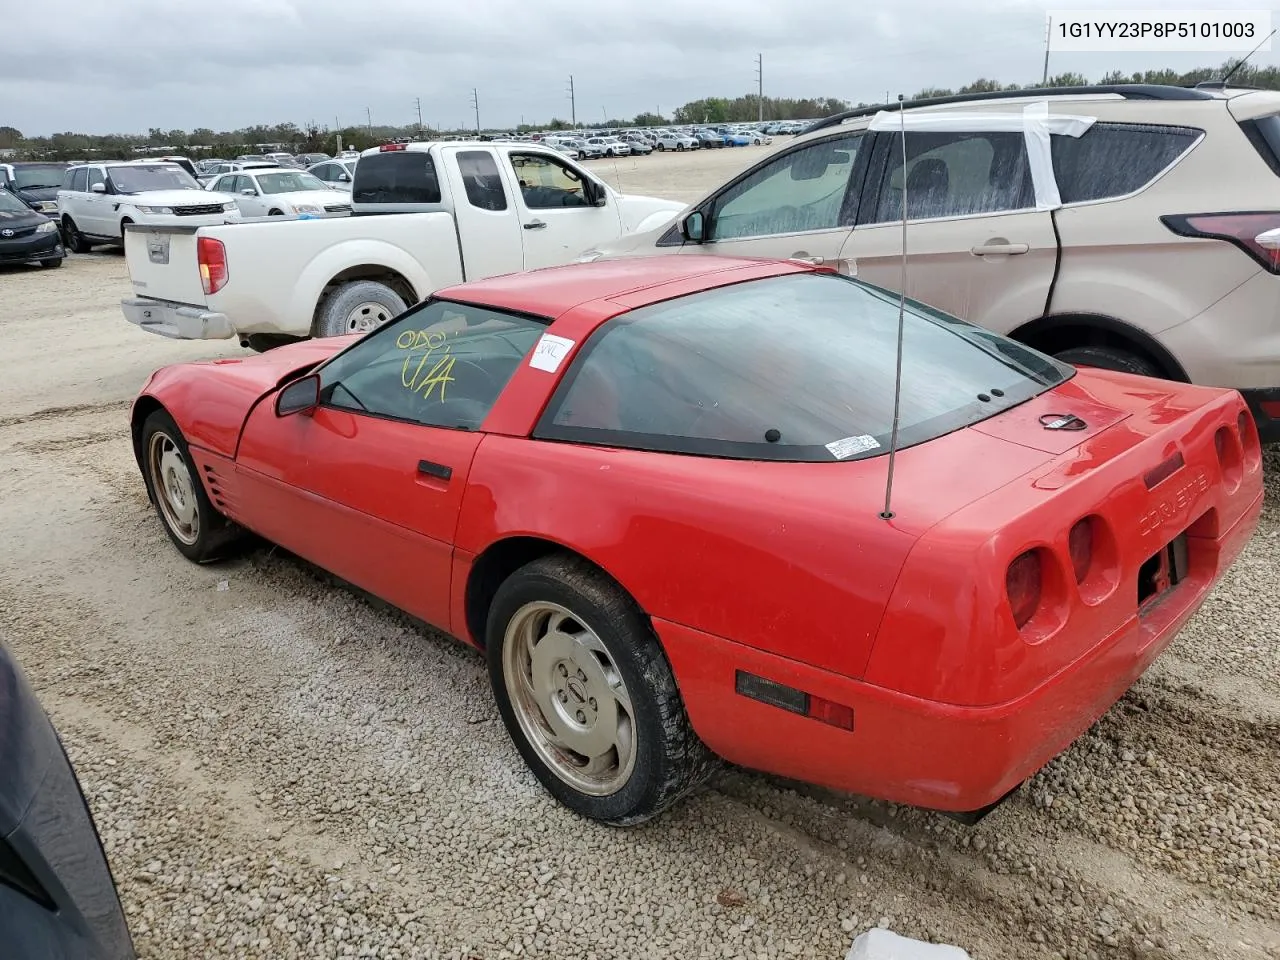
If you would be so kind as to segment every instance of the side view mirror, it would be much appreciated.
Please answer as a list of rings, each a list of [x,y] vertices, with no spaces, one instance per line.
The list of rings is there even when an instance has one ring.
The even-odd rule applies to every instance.
[[[589,192],[588,198],[592,206],[599,207],[605,206],[607,202],[608,192],[606,188],[600,183],[587,177],[585,181]]]
[[[106,193],[106,187],[105,183],[99,182],[93,184],[90,188],[91,192],[98,193]]]
[[[241,195],[248,196],[256,196],[256,191],[252,188],[243,188],[239,191]]]
[[[701,243],[705,241],[706,221],[704,213],[700,211],[692,211],[681,224],[682,233],[686,241],[694,243]]]
[[[320,379],[319,374],[312,374],[294,382],[283,388],[278,395],[275,406],[277,416],[282,417],[298,413],[308,414],[319,405]]]
[[[350,175],[344,173],[340,173],[337,179],[341,182],[349,182],[351,179]]]

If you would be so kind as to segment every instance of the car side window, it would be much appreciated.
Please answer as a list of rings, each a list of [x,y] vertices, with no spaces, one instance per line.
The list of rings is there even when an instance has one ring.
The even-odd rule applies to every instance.
[[[460,151],[456,156],[468,199],[471,205],[483,210],[496,211],[503,211],[507,209],[507,200],[501,176],[493,155],[487,151]]]
[[[70,190],[78,192],[83,192],[87,191],[87,169],[82,167],[73,171],[71,178],[71,185]]]
[[[905,178],[909,220],[952,217],[1024,209],[1034,206],[1034,192],[1023,134],[1015,132],[952,132],[944,133],[908,133]],[[876,202],[873,223],[902,219],[903,172],[901,134],[888,135],[888,158]]]
[[[1062,203],[1073,203],[1123,196],[1142,188],[1183,155],[1196,141],[1203,131],[1191,128],[1144,124],[1095,123],[1080,138],[1051,134],[1052,161]]]
[[[863,133],[821,140],[771,160],[715,198],[711,212],[711,241],[718,241],[834,228],[843,224],[851,225],[856,212],[846,206],[853,169],[863,138]]]
[[[510,161],[519,183],[524,204],[531,209],[540,209],[590,206],[585,194],[583,181],[577,172],[549,157],[539,154],[523,154],[511,153]]]
[[[325,182],[332,182],[336,177],[336,171],[332,170],[334,165],[330,164],[321,164],[313,168],[309,171],[319,179]]]
[[[431,426],[477,430],[522,362],[545,331],[548,321],[472,305],[433,299],[389,322],[321,369],[321,402],[330,407]]]

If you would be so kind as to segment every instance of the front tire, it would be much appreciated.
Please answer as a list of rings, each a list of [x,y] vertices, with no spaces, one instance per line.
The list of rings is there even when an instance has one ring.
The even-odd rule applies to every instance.
[[[322,302],[315,325],[316,337],[328,337],[370,332],[406,310],[406,303],[393,289],[379,282],[366,280],[346,283],[332,291]]]
[[[1105,346],[1085,346],[1069,348],[1054,354],[1055,358],[1071,364],[1158,378],[1164,377],[1159,369],[1147,358],[1120,348]]]
[[[60,257],[58,258],[52,258],[39,261],[42,268],[47,269],[56,269],[61,267],[64,259]]]
[[[165,410],[156,410],[144,422],[141,436],[142,470],[149,497],[155,507],[167,534],[180,552],[192,562],[204,563],[219,559],[232,553],[240,538],[240,531],[215,509],[200,481],[186,441],[172,417]]]
[[[670,667],[645,615],[617,584],[581,558],[553,554],[534,561],[515,572],[497,591],[489,615],[486,634],[490,681],[502,719],[524,761],[549,793],[579,815],[613,825],[633,825],[658,815],[707,778],[715,768],[715,759],[692,730]]]
[[[73,219],[69,216],[64,216],[62,224],[65,244],[72,252],[82,254],[91,252],[92,246],[78,229]]]

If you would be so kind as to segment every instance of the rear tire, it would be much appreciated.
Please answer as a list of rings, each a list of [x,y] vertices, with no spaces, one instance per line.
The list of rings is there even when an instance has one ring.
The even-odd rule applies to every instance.
[[[63,258],[53,258],[39,261],[43,269],[56,269],[61,267],[63,262]]]
[[[268,213],[268,216],[283,216],[283,212],[281,210],[272,208]]]
[[[396,292],[382,282],[364,280],[346,283],[335,289],[322,301],[315,324],[315,334],[318,338],[370,332],[406,310],[406,304]]]
[[[73,252],[82,254],[91,252],[92,246],[76,226],[73,219],[69,216],[64,216],[62,225],[65,245]]]
[[[487,619],[486,646],[491,684],[501,717],[524,761],[549,793],[579,815],[613,825],[633,825],[658,815],[707,778],[716,769],[716,760],[692,729],[669,664],[645,615],[619,586],[584,559],[551,554],[516,570],[498,589]]]
[[[148,494],[171,541],[186,558],[197,563],[206,563],[230,555],[243,537],[241,530],[216,511],[204,488],[184,437],[171,416],[164,410],[156,410],[144,422],[141,435],[142,471]]]
[[[1069,348],[1054,354],[1055,358],[1070,364],[1157,378],[1163,378],[1161,371],[1147,358],[1123,349],[1106,346],[1085,346]]]

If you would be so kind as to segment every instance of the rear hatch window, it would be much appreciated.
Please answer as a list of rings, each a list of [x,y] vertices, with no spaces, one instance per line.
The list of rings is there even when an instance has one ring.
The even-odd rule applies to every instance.
[[[541,438],[738,459],[827,462],[879,456],[888,450],[893,423],[899,299],[882,289],[832,274],[805,274],[749,281],[641,307],[610,320],[588,340],[554,395],[534,435]],[[1072,375],[1073,369],[1008,339],[910,301],[904,315],[900,445],[911,446],[992,417],[1052,388]]]
[[[437,204],[441,202],[441,191],[437,172],[430,153],[421,151],[387,151],[362,157],[356,167],[353,185],[353,204],[378,205],[408,205]]]
[[[1280,177],[1280,115],[1269,115],[1239,122],[1241,127],[1246,136],[1274,174]]]

